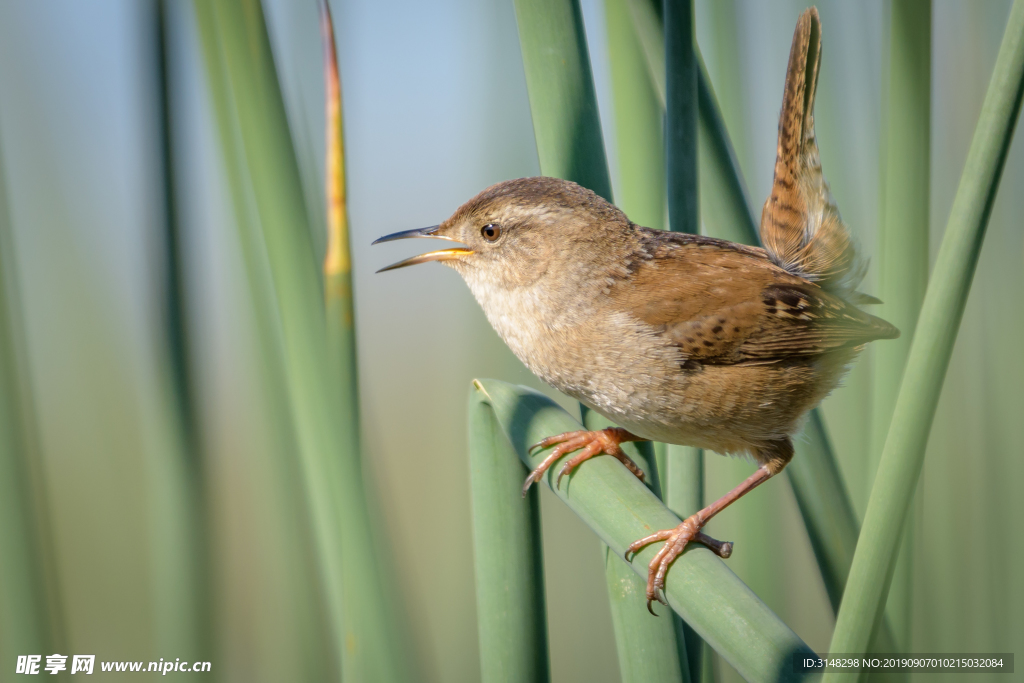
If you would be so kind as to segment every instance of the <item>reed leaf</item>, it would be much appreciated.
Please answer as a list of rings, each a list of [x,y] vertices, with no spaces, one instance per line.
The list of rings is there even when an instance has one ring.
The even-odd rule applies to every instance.
[[[18,656],[63,651],[64,640],[51,525],[49,521],[46,491],[38,445],[38,434],[26,354],[27,343],[21,309],[12,230],[3,166],[0,162],[0,662],[12,672]]]
[[[605,546],[605,572],[622,683],[681,682],[688,683],[692,680],[685,647],[680,647],[681,635],[674,626],[674,620],[654,620],[646,608],[645,583],[621,557]]]
[[[405,653],[410,651],[405,633],[397,617],[398,611],[387,585],[392,579],[374,543],[373,502],[364,483],[361,441],[355,322],[345,176],[344,136],[340,79],[331,14],[326,0],[320,2],[324,55],[325,83],[327,238],[323,271],[328,376],[331,386],[339,393],[340,405],[331,418],[333,430],[340,438],[340,448],[335,455],[338,462],[338,493],[342,498],[338,503],[342,526],[341,550],[346,649],[342,678],[349,680],[403,681],[410,678]]]
[[[176,451],[167,455],[178,461],[180,492],[174,514],[181,526],[182,547],[172,549],[170,554],[181,555],[181,572],[186,580],[177,582],[179,589],[166,597],[167,602],[181,610],[184,616],[179,628],[191,638],[192,657],[209,661],[213,653],[214,617],[212,550],[206,488],[207,479],[198,424],[195,387],[192,381],[190,347],[187,321],[185,281],[186,276],[183,226],[179,218],[176,173],[176,156],[172,123],[172,86],[170,73],[172,29],[167,0],[159,0],[156,4],[155,25],[159,90],[161,153],[163,187],[165,272],[166,294],[165,322],[167,339],[166,360],[168,367],[169,429],[174,431]]]
[[[698,51],[697,55],[698,73],[699,139],[698,150],[701,215],[705,230],[712,236],[743,244],[756,245],[758,241],[757,225],[752,211],[748,193],[733,146],[705,65]]]
[[[878,233],[878,295],[884,303],[876,313],[901,330],[901,338],[877,345],[873,352],[871,443],[868,467],[869,477],[874,476],[882,450],[928,279],[929,255],[929,212],[931,89],[931,0],[900,0],[891,4],[887,125],[883,150],[884,163],[883,214]],[[908,646],[910,633],[913,526],[910,522],[904,535],[888,601],[887,615],[901,646]]]
[[[330,638],[335,657],[334,668],[340,672],[340,638],[343,616],[340,597],[340,566],[336,546],[337,534],[325,529],[333,519],[328,492],[316,487],[308,452],[301,449],[290,405],[290,387],[278,323],[273,283],[266,271],[263,241],[256,224],[258,219],[251,204],[251,184],[232,91],[232,79],[227,66],[228,45],[220,25],[223,20],[216,2],[193,2],[211,97],[224,159],[229,189],[239,230],[239,237],[258,331],[257,340],[263,367],[272,386],[271,396],[281,397],[272,414],[279,417],[275,430],[287,435],[293,449],[301,454],[303,482],[310,490],[307,498],[314,534],[314,552]]]
[[[644,53],[633,29],[626,0],[606,0],[604,4],[606,19],[615,129],[615,145],[618,170],[615,196],[617,204],[635,223],[657,229],[664,229],[666,208],[665,154],[663,130],[663,108],[648,77]]]
[[[493,411],[482,400],[483,394],[475,389],[470,391],[468,412],[471,495],[481,678],[483,682],[531,683],[549,681],[549,668],[540,528],[539,491],[533,486],[525,498],[521,494],[523,482],[528,474],[498,425]]]
[[[354,376],[345,388],[335,383],[352,351],[328,349],[328,325],[319,268],[314,257],[302,187],[261,7],[257,0],[225,1],[195,4],[233,194],[240,218],[245,218],[250,190],[259,234],[243,228],[242,239],[251,282],[260,280],[260,258],[265,258],[270,274],[271,293],[255,292],[262,301],[263,332],[271,337],[263,341],[280,373],[306,489],[320,579],[323,585],[329,626],[340,673],[345,680],[405,680],[404,647],[391,648],[386,630],[388,601],[379,583],[372,535],[367,526],[366,501],[355,438]],[[274,338],[274,322],[281,338]]]
[[[253,654],[256,662],[272,670],[294,670],[296,662],[304,667],[300,672],[312,679],[322,678],[329,672],[336,676],[341,669],[336,646],[339,617],[327,595],[325,559],[321,550],[317,548],[315,534],[304,526],[311,525],[313,500],[305,493],[305,470],[293,455],[299,452],[290,406],[272,283],[253,207],[225,64],[223,59],[214,6],[212,2],[194,2],[193,7],[214,119],[223,158],[228,194],[233,210],[244,273],[243,287],[251,305],[254,327],[253,342],[254,366],[260,373],[268,406],[265,412],[272,480],[276,486],[274,492],[287,502],[279,510],[296,510],[292,529],[300,532],[301,540],[275,547],[285,552],[299,550],[304,557],[296,562],[297,574],[291,581],[315,579],[309,590],[309,598],[319,609],[312,615],[317,631],[307,628],[297,635],[298,639],[318,638],[328,656],[288,661],[278,652]],[[281,639],[272,632],[264,636],[273,642]]]
[[[540,168],[543,175],[574,181],[611,201],[612,193],[582,16],[578,0],[515,0],[515,8]]]
[[[773,681],[796,680],[790,656],[807,651],[807,646],[740,581],[717,556],[703,547],[691,546],[674,564],[667,577],[666,594],[671,607],[748,681]],[[681,522],[649,489],[613,458],[594,458],[555,488],[559,462],[545,475],[544,481],[619,557],[632,541],[654,530],[675,527]],[[477,380],[474,385],[483,395],[479,399],[491,407],[498,422],[520,459],[531,469],[548,450],[528,454],[529,446],[547,435],[579,429],[580,424],[550,399],[535,391],[494,380]],[[629,565],[638,576],[646,577],[647,565],[657,548],[648,546]]]
[[[1024,93],[1024,0],[1015,0],[1006,23],[1006,28],[940,248],[921,309],[891,423],[875,479],[830,649],[837,653],[864,653],[883,614],[897,549],[907,513],[920,474],[930,429],[983,241],[986,228]],[[826,680],[838,680],[837,674],[826,674]]]

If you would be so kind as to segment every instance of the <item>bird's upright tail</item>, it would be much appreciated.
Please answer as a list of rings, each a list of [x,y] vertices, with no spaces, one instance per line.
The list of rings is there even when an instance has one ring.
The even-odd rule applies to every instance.
[[[851,234],[843,222],[822,172],[814,131],[813,108],[821,55],[821,26],[817,10],[812,6],[800,16],[795,30],[789,59],[779,127],[777,154],[772,191],[763,208],[760,230],[762,243],[775,263],[790,272],[805,278],[852,302],[868,302],[873,298],[855,292],[866,271],[867,263],[859,254]]]

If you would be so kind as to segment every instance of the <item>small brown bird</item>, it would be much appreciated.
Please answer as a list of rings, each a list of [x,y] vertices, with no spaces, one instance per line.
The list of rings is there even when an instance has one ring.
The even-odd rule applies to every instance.
[[[496,331],[531,372],[623,427],[570,433],[545,438],[538,447],[558,446],[528,477],[524,491],[564,454],[583,449],[564,464],[558,479],[589,458],[604,453],[616,457],[641,478],[643,473],[619,448],[626,441],[653,440],[708,449],[723,454],[750,454],[761,467],[731,492],[672,528],[634,542],[626,556],[655,541],[666,541],[649,566],[647,599],[659,599],[669,565],[695,539],[726,558],[732,548],[700,533],[707,521],[740,497],[782,470],[793,456],[792,438],[806,414],[835,388],[846,368],[868,341],[899,336],[895,327],[855,306],[877,300],[855,291],[866,270],[822,175],[813,127],[813,104],[820,57],[820,23],[814,7],[799,18],[790,55],[782,109],[773,189],[763,208],[760,230],[765,249],[705,237],[654,230],[635,225],[612,204],[574,183],[547,177],[517,179],[492,186],[470,200],[439,226],[387,235],[376,242],[413,237],[443,238],[467,245],[412,257],[382,270],[440,260],[462,275]]]

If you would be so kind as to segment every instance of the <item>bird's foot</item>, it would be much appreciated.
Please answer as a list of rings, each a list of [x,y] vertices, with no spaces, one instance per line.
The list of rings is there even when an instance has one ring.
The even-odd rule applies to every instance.
[[[652,603],[655,599],[665,605],[669,604],[662,595],[665,587],[665,578],[670,565],[683,551],[690,541],[699,542],[724,559],[730,557],[733,546],[733,542],[721,542],[706,535],[700,531],[707,520],[701,511],[689,517],[673,529],[666,529],[636,541],[627,548],[625,555],[627,560],[649,544],[660,541],[666,541],[665,545],[661,548],[649,564],[646,592],[648,610],[653,614]]]
[[[621,450],[620,443],[644,440],[621,428],[607,428],[599,431],[580,431],[570,432],[546,438],[530,447],[530,452],[538,448],[546,448],[557,444],[556,448],[532,471],[526,480],[523,489],[524,497],[532,484],[540,480],[546,471],[560,458],[570,452],[580,449],[583,450],[571,458],[563,465],[556,481],[556,489],[560,484],[562,477],[570,473],[583,462],[597,455],[608,454],[619,460],[635,475],[644,482],[644,472]]]

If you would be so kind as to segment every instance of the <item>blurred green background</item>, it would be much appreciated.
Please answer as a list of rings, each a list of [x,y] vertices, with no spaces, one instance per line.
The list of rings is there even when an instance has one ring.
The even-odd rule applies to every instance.
[[[207,659],[217,681],[321,680],[331,668],[299,469],[273,421],[282,404],[253,340],[258,335],[192,2],[166,2],[167,130],[163,124],[158,11],[154,1],[32,2],[0,1],[0,243],[15,393],[22,401],[24,476],[38,526],[29,540],[53,571],[24,585],[44,595],[64,653],[97,654],[97,660]],[[478,676],[464,398],[472,378],[484,375],[547,390],[505,349],[456,273],[434,265],[375,276],[374,270],[416,252],[418,245],[368,247],[381,234],[438,223],[469,197],[496,181],[539,173],[512,0],[384,3],[332,0],[342,75],[363,429],[364,461],[420,680],[473,682]],[[908,652],[1023,652],[1024,501],[1015,489],[1024,478],[1024,228],[1024,144],[1013,144],[932,434],[913,522]],[[889,3],[820,1],[824,43],[816,121],[824,169],[844,218],[871,255],[881,210]],[[697,36],[757,212],[770,186],[783,81],[792,28],[802,2],[701,0],[696,3]],[[931,250],[938,248],[1011,2],[935,0],[932,15]],[[711,535],[737,542],[730,566],[814,649],[826,651],[834,620],[788,482],[782,477],[739,502],[711,524]],[[542,500],[552,679],[558,681],[615,681],[618,674],[599,542],[546,488]],[[323,226],[323,79],[316,3],[265,0],[266,17],[313,226]],[[871,453],[871,349],[823,409],[857,514],[863,514],[878,457]],[[618,186],[604,2],[582,1],[614,183]],[[706,497],[717,498],[753,469],[752,463],[708,455]],[[180,268],[168,256],[165,138],[170,144]],[[1,644],[0,681],[14,678],[12,644]],[[182,329],[167,302],[178,272]],[[872,268],[862,289],[876,293]]]

